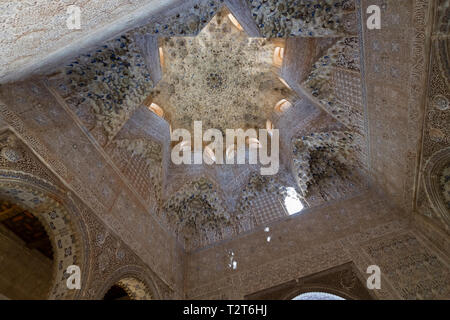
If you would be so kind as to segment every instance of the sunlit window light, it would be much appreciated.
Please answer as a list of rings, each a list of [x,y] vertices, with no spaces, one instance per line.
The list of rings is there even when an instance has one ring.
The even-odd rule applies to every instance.
[[[159,47],[159,49],[160,63],[161,67],[164,66],[164,55],[163,48],[161,47]]]
[[[274,110],[278,112],[284,112],[288,110],[288,109],[292,107],[292,105],[288,100],[284,99],[282,99],[275,105]]]
[[[279,67],[282,65],[284,54],[284,48],[280,47],[276,47],[274,51],[273,61],[274,65]]]
[[[297,213],[303,210],[304,207],[298,196],[298,195],[294,188],[288,186],[287,191],[287,195],[284,202],[287,211],[289,215],[292,215]]]
[[[287,82],[282,78],[280,76],[279,79],[282,83],[284,85],[288,88],[291,89]]]
[[[228,16],[229,19],[232,23],[238,30],[243,31],[243,28],[242,27],[234,16],[230,13]]]
[[[157,115],[162,118],[164,116],[164,112],[162,108],[158,105],[154,103],[151,103],[149,107],[148,105],[148,109],[153,112]]]

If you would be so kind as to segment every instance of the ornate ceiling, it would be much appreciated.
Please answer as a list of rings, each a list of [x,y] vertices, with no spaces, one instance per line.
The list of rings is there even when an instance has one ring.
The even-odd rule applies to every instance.
[[[319,1],[313,6],[307,1],[234,1],[199,1],[195,4],[186,4],[186,10],[170,10],[165,13],[165,21],[148,21],[91,49],[47,72],[46,83],[52,94],[72,112],[82,126],[159,221],[177,236],[187,250],[198,248],[259,227],[286,216],[285,197],[294,190],[305,209],[348,196],[366,188],[367,148],[359,61],[361,55],[353,1]],[[171,141],[169,127],[191,129],[195,120],[203,120],[203,129],[265,128],[268,119],[280,133],[280,169],[278,175],[267,177],[258,176],[259,165],[174,165],[170,160]],[[277,110],[276,104],[286,98],[290,107]],[[148,109],[153,104],[160,106],[159,116]],[[297,50],[314,46],[315,52]]]
[[[291,95],[290,91],[280,80],[272,68],[274,51],[277,46],[274,40],[258,38],[250,38],[243,32],[233,25],[230,19],[228,10],[221,10],[205,27],[196,37],[177,37],[161,39],[161,47],[164,59],[163,77],[152,92],[153,102],[164,108],[165,118],[169,120],[173,129],[179,128],[192,129],[194,120],[203,120],[203,130],[214,128],[220,129],[224,134],[226,129],[241,128],[265,128],[266,122],[277,102]]]
[[[2,171],[1,197],[41,211],[49,223],[57,222],[54,257],[60,267],[92,260],[92,271],[83,275],[102,290],[83,293],[87,297],[102,296],[113,283],[143,288],[139,283],[117,283],[113,270],[132,271],[131,265],[142,265],[129,252],[133,251],[169,286],[163,297],[173,296],[169,291],[185,293],[185,297],[205,298],[219,295],[224,298],[235,298],[352,261],[363,274],[368,263],[380,265],[389,283],[377,294],[383,298],[426,298],[448,296],[448,267],[449,240],[449,73],[449,0],[373,0],[382,10],[384,32],[364,30],[364,9],[372,0],[285,0],[199,0],[167,1],[167,6],[155,16],[146,1],[136,1],[132,6],[137,12],[131,14],[122,8],[111,7],[110,21],[106,23],[101,9],[113,1],[76,1],[84,9],[94,7],[83,33],[40,30],[44,22],[54,27],[55,20],[22,25],[26,0],[17,3],[1,6],[0,25],[14,21],[21,36],[6,30],[0,57],[0,124],[4,130],[0,144],[0,163]],[[175,165],[171,160],[170,128],[189,127],[194,119],[204,120],[208,127],[264,127],[268,119],[280,133],[280,170],[276,176],[260,176],[258,165]],[[288,200],[297,200],[304,209],[289,218]],[[49,213],[58,198],[70,207],[70,220],[63,206]],[[89,233],[70,227],[72,219],[87,224]],[[275,46],[285,49],[281,62],[274,62]],[[274,108],[280,99],[287,99],[289,108]],[[97,31],[92,22],[92,12],[99,12]],[[151,112],[151,102],[159,105],[164,113]],[[238,28],[227,16],[230,11],[239,24]],[[52,190],[51,195],[41,195],[42,188]],[[63,279],[63,267],[58,268],[58,278]],[[240,262],[236,271],[231,262]],[[60,288],[54,294],[64,296]]]

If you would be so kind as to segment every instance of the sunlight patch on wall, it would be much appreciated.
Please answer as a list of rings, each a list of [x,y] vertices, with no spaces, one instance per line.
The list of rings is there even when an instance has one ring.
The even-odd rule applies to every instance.
[[[289,215],[292,215],[297,213],[303,210],[304,206],[300,200],[298,195],[294,188],[288,186],[287,190],[287,194],[285,198],[284,203],[286,209]]]

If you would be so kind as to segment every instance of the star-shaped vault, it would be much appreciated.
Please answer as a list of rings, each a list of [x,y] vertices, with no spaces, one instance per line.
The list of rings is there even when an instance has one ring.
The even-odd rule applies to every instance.
[[[250,38],[227,9],[223,7],[196,37],[180,37],[160,38],[159,43],[163,75],[161,81],[157,84],[148,101],[157,105],[164,110],[164,118],[170,122],[172,129],[183,128],[192,130],[194,121],[203,121],[203,131],[212,128],[220,129],[224,134],[226,129],[264,128],[277,102],[290,96],[292,92],[281,81],[274,67],[274,52],[282,40],[276,39]]]
[[[358,36],[351,32],[340,38],[307,38],[293,34],[286,38],[257,38],[272,36],[260,29],[278,17],[257,15],[258,5],[250,11],[224,6],[219,0],[216,7],[205,6],[201,11],[174,15],[173,23],[150,23],[131,30],[70,61],[49,77],[49,84],[79,119],[115,165],[161,223],[174,232],[188,250],[228,238],[286,216],[286,197],[296,191],[304,201],[304,207],[311,207],[346,196],[359,189],[365,180],[361,178],[366,158],[360,77]],[[212,128],[220,129],[275,128],[280,132],[280,170],[277,176],[264,177],[255,174],[256,167],[249,165],[175,165],[170,160],[171,149],[170,128],[192,129],[195,120],[203,121],[203,131]],[[318,18],[310,22],[328,33],[330,29],[322,23],[328,14],[326,9],[310,13]],[[284,34],[275,24],[275,35]],[[309,12],[307,4],[297,7]],[[337,19],[342,14],[332,14]]]

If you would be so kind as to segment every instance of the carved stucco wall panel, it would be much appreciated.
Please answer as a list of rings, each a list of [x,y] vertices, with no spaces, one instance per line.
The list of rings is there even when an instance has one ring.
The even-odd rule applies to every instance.
[[[349,21],[354,21],[355,9],[355,5],[353,0],[336,1],[321,1],[313,7],[308,1],[289,2],[291,1],[273,1],[253,0],[249,1],[253,17],[262,34],[267,37],[277,37],[300,36],[307,37],[336,36],[356,33],[355,25]]]
[[[113,231],[102,223],[91,213],[86,217],[86,223],[90,226],[92,249],[90,259],[92,266],[89,282],[89,287],[84,298],[89,299],[102,299],[107,290],[120,279],[131,275],[145,282],[147,286],[151,288],[152,296],[156,298],[165,299],[170,299],[180,297],[181,293],[175,291],[170,287],[154,272],[125,244],[121,238],[116,235]],[[85,208],[87,214],[89,209]]]
[[[352,257],[337,239],[346,239],[351,244],[349,248],[353,247],[357,248],[357,244],[395,231],[405,226],[396,219],[396,214],[387,207],[385,202],[373,196],[364,195],[343,201],[339,204],[329,205],[320,209],[308,210],[297,216],[289,217],[275,225],[268,224],[269,232],[262,229],[210,249],[200,250],[191,254],[188,261],[187,297],[207,297],[209,290],[215,291],[214,282],[218,279],[234,279],[235,283],[223,281],[232,293],[232,297],[248,294],[304,275],[326,269],[326,267],[350,261]],[[229,266],[230,252],[234,253],[233,257],[237,262],[237,270],[232,270]],[[332,222],[337,218],[347,227],[343,228]],[[211,264],[211,269],[200,268],[205,264]],[[267,242],[267,236],[271,236],[271,241]]]
[[[421,128],[421,121],[423,114],[423,99],[425,91],[425,57],[426,53],[425,28],[429,20],[429,1],[425,0],[413,1],[370,1],[362,0],[362,8],[374,4],[381,6],[383,18],[383,26],[381,30],[365,30],[363,36],[365,47],[365,62],[364,67],[365,87],[367,91],[367,105],[369,114],[370,146],[372,179],[383,186],[389,196],[400,205],[406,208],[408,212],[412,212],[412,201]],[[405,90],[406,83],[409,89]]]
[[[225,208],[231,212],[241,209],[240,196],[256,167],[248,166],[234,167],[172,166],[168,160],[168,124],[141,106],[140,91],[132,100],[131,111],[114,123],[109,133],[101,126],[95,127],[91,108],[77,109],[80,105],[71,103],[86,93],[83,88],[74,90],[70,101],[58,88],[58,76],[54,74],[45,80],[37,79],[0,87],[0,116],[37,155],[24,156],[7,141],[0,146],[0,166],[7,162],[12,169],[18,163],[26,164],[24,171],[48,181],[62,190],[71,190],[70,197],[88,226],[89,256],[88,286],[81,295],[86,298],[101,298],[111,285],[124,278],[135,277],[147,284],[154,283],[153,294],[163,298],[241,298],[251,293],[352,261],[362,275],[369,264],[379,264],[382,269],[382,290],[375,293],[378,298],[438,298],[449,296],[449,252],[446,226],[429,212],[434,212],[417,166],[423,169],[436,152],[448,146],[448,83],[448,0],[356,0],[356,7],[362,9],[362,23],[366,15],[363,8],[375,3],[382,8],[382,30],[359,30],[360,38],[350,38],[357,34],[353,24],[337,26],[338,30],[316,28],[315,22],[322,18],[312,19],[303,34],[346,36],[348,40],[331,67],[332,97],[345,106],[343,124],[333,121],[317,112],[308,112],[309,98],[301,97],[288,112],[273,119],[277,127],[292,125],[282,138],[282,150],[289,150],[292,137],[306,132],[343,131],[345,125],[352,125],[364,141],[365,129],[370,128],[370,166],[375,189],[380,185],[387,195],[367,193],[345,200],[314,203],[319,207],[307,209],[292,217],[280,215],[278,223],[253,218],[254,232],[249,233],[249,221],[236,225],[236,231],[222,229],[223,237],[212,234],[196,239],[190,255],[186,255],[167,225],[165,215],[157,210],[158,204],[190,180],[205,176],[212,182],[223,186],[220,196]],[[183,2],[183,7],[168,10],[156,20],[149,17],[135,33],[186,34],[195,35],[215,14],[223,1],[215,1],[215,6],[208,10],[208,0]],[[268,27],[259,26],[259,31],[269,35],[291,32],[289,25],[269,22]],[[273,1],[264,1],[264,6],[251,8],[260,24],[273,18],[265,16],[267,8],[273,5]],[[319,52],[306,52],[312,62],[335,41],[322,38]],[[290,116],[304,112],[308,114],[296,128]],[[431,49],[429,84],[431,89],[426,91],[428,45]],[[39,157],[53,172],[42,170],[36,164]],[[148,180],[144,183],[139,173],[143,167],[148,168]],[[367,163],[365,146],[361,145],[360,162]],[[420,213],[411,225],[414,203]],[[282,0],[280,11],[293,11]],[[86,70],[69,67],[63,70],[82,73]],[[312,12],[306,8],[298,18],[302,19]],[[235,234],[236,239],[212,244]],[[311,71],[292,65],[306,75]],[[118,51],[123,43],[113,39]],[[129,49],[135,54],[140,54],[132,44]],[[232,269],[232,260],[237,261],[237,270]],[[131,57],[130,61],[141,64],[141,60]],[[140,71],[146,79],[146,65]],[[148,154],[155,161],[148,166]],[[282,159],[282,166],[289,166],[289,161]],[[293,76],[295,83],[305,79]],[[99,115],[107,123],[112,119]],[[363,53],[361,64],[357,52]],[[429,23],[433,14],[436,24]],[[423,142],[422,159],[418,160]],[[349,15],[355,15],[351,4]],[[324,130],[310,131],[317,126]],[[283,176],[283,183],[292,183]]]
[[[143,199],[149,209],[154,212],[158,212],[161,199],[168,195],[162,190],[166,185],[170,153],[170,140],[169,125],[166,121],[147,109],[147,107],[141,106],[132,114],[130,118],[114,138],[105,148],[105,152],[109,155],[114,163],[124,176]]]
[[[448,234],[450,230],[449,206],[448,179],[447,169],[450,163],[450,126],[450,68],[449,64],[450,56],[450,42],[448,38],[448,22],[445,18],[450,10],[450,3],[446,1],[437,1],[434,12],[435,24],[433,30],[431,44],[431,59],[429,71],[428,88],[425,113],[425,119],[422,144],[422,151],[416,203],[418,213],[424,216]]]
[[[449,170],[450,166],[450,148],[448,147],[440,150],[431,155],[424,164],[420,174],[421,184],[419,187],[419,195],[417,201],[417,205],[418,213],[425,216],[434,222],[438,226],[448,233],[450,232],[450,205],[449,194],[450,174]]]
[[[170,287],[180,286],[180,279],[181,271],[176,271],[177,276],[171,272],[180,267],[175,255],[178,251],[176,240],[163,229],[148,210],[142,205],[140,201],[123,181],[106,155],[102,155],[89,138],[73,120],[70,115],[55,99],[40,81],[24,82],[14,86],[4,86],[0,88],[2,100],[6,102],[2,107],[2,116],[23,138],[39,156],[43,158],[71,189],[92,208],[105,223],[122,237],[158,274]],[[127,228],[122,227],[123,220],[130,222],[131,217],[135,218],[145,233],[130,233]],[[137,209],[128,216],[128,207],[124,206],[122,199],[134,199],[133,204]],[[159,246],[143,247],[141,244],[144,240],[159,244],[166,250],[158,250]],[[139,235],[140,239],[129,238]],[[154,249],[159,251],[155,254]]]
[[[389,207],[387,200],[382,200],[373,195],[366,194],[310,213],[306,212],[302,216],[274,226],[270,226],[270,232],[258,231],[241,239],[228,242],[210,249],[197,251],[190,256],[188,262],[187,297],[198,299],[221,298],[229,299],[241,298],[245,295],[312,274],[352,260],[363,277],[369,265],[380,265],[382,273],[382,289],[373,292],[376,297],[382,299],[412,299],[435,298],[448,296],[450,288],[448,275],[449,267],[447,259],[432,249],[410,229],[406,220],[400,219],[395,209]],[[336,225],[331,222],[338,218],[349,226],[344,230],[334,230]],[[229,260],[229,252],[234,252],[233,256],[237,263],[237,269],[233,270],[226,265]],[[213,266],[207,271],[200,266],[209,263]],[[266,236],[271,234],[272,240],[267,243]],[[406,240],[407,247],[401,246]],[[376,255],[374,247],[380,252]],[[409,269],[405,269],[406,260]]]
[[[181,293],[174,290],[143,262],[117,234],[103,223],[89,207],[66,187],[54,173],[39,160],[20,138],[10,131],[5,131],[2,135],[3,139],[2,150],[7,147],[19,154],[20,158],[15,159],[0,157],[3,195],[11,194],[11,197],[21,197],[22,202],[30,199],[29,206],[36,206],[34,196],[28,196],[24,193],[10,193],[11,188],[21,190],[39,190],[50,195],[52,202],[47,205],[51,212],[49,222],[44,221],[46,225],[50,222],[54,224],[57,231],[60,226],[55,219],[59,216],[63,217],[74,227],[69,230],[63,232],[73,239],[69,241],[70,251],[64,250],[62,254],[67,258],[73,256],[74,260],[68,264],[76,264],[80,266],[82,275],[82,289],[78,291],[73,291],[67,296],[58,295],[65,287],[65,276],[57,291],[53,294],[54,298],[68,298],[73,297],[87,299],[100,299],[104,297],[98,295],[99,288],[106,284],[110,278],[132,275],[143,280],[150,289],[154,298],[161,298],[168,299],[180,297]],[[55,264],[55,272],[64,272],[68,263],[59,265],[58,260]],[[56,236],[54,251],[58,253],[60,244]],[[177,257],[178,264],[175,264],[174,268],[179,268],[183,258]],[[16,187],[8,186],[7,183],[13,183],[17,180]],[[53,227],[49,225],[49,234],[53,234]],[[65,239],[61,244],[68,244]],[[40,213],[43,208],[38,205]]]
[[[377,261],[379,266],[394,288],[401,299],[444,299],[448,297],[450,293],[450,268],[449,261],[432,250],[412,231],[405,231],[373,242],[362,247],[364,251],[372,260]]]
[[[441,252],[445,256],[450,257],[450,243],[448,240],[448,235],[446,231],[439,227],[430,219],[423,215],[416,214],[414,217],[413,225],[420,234],[429,241],[436,251]]]

